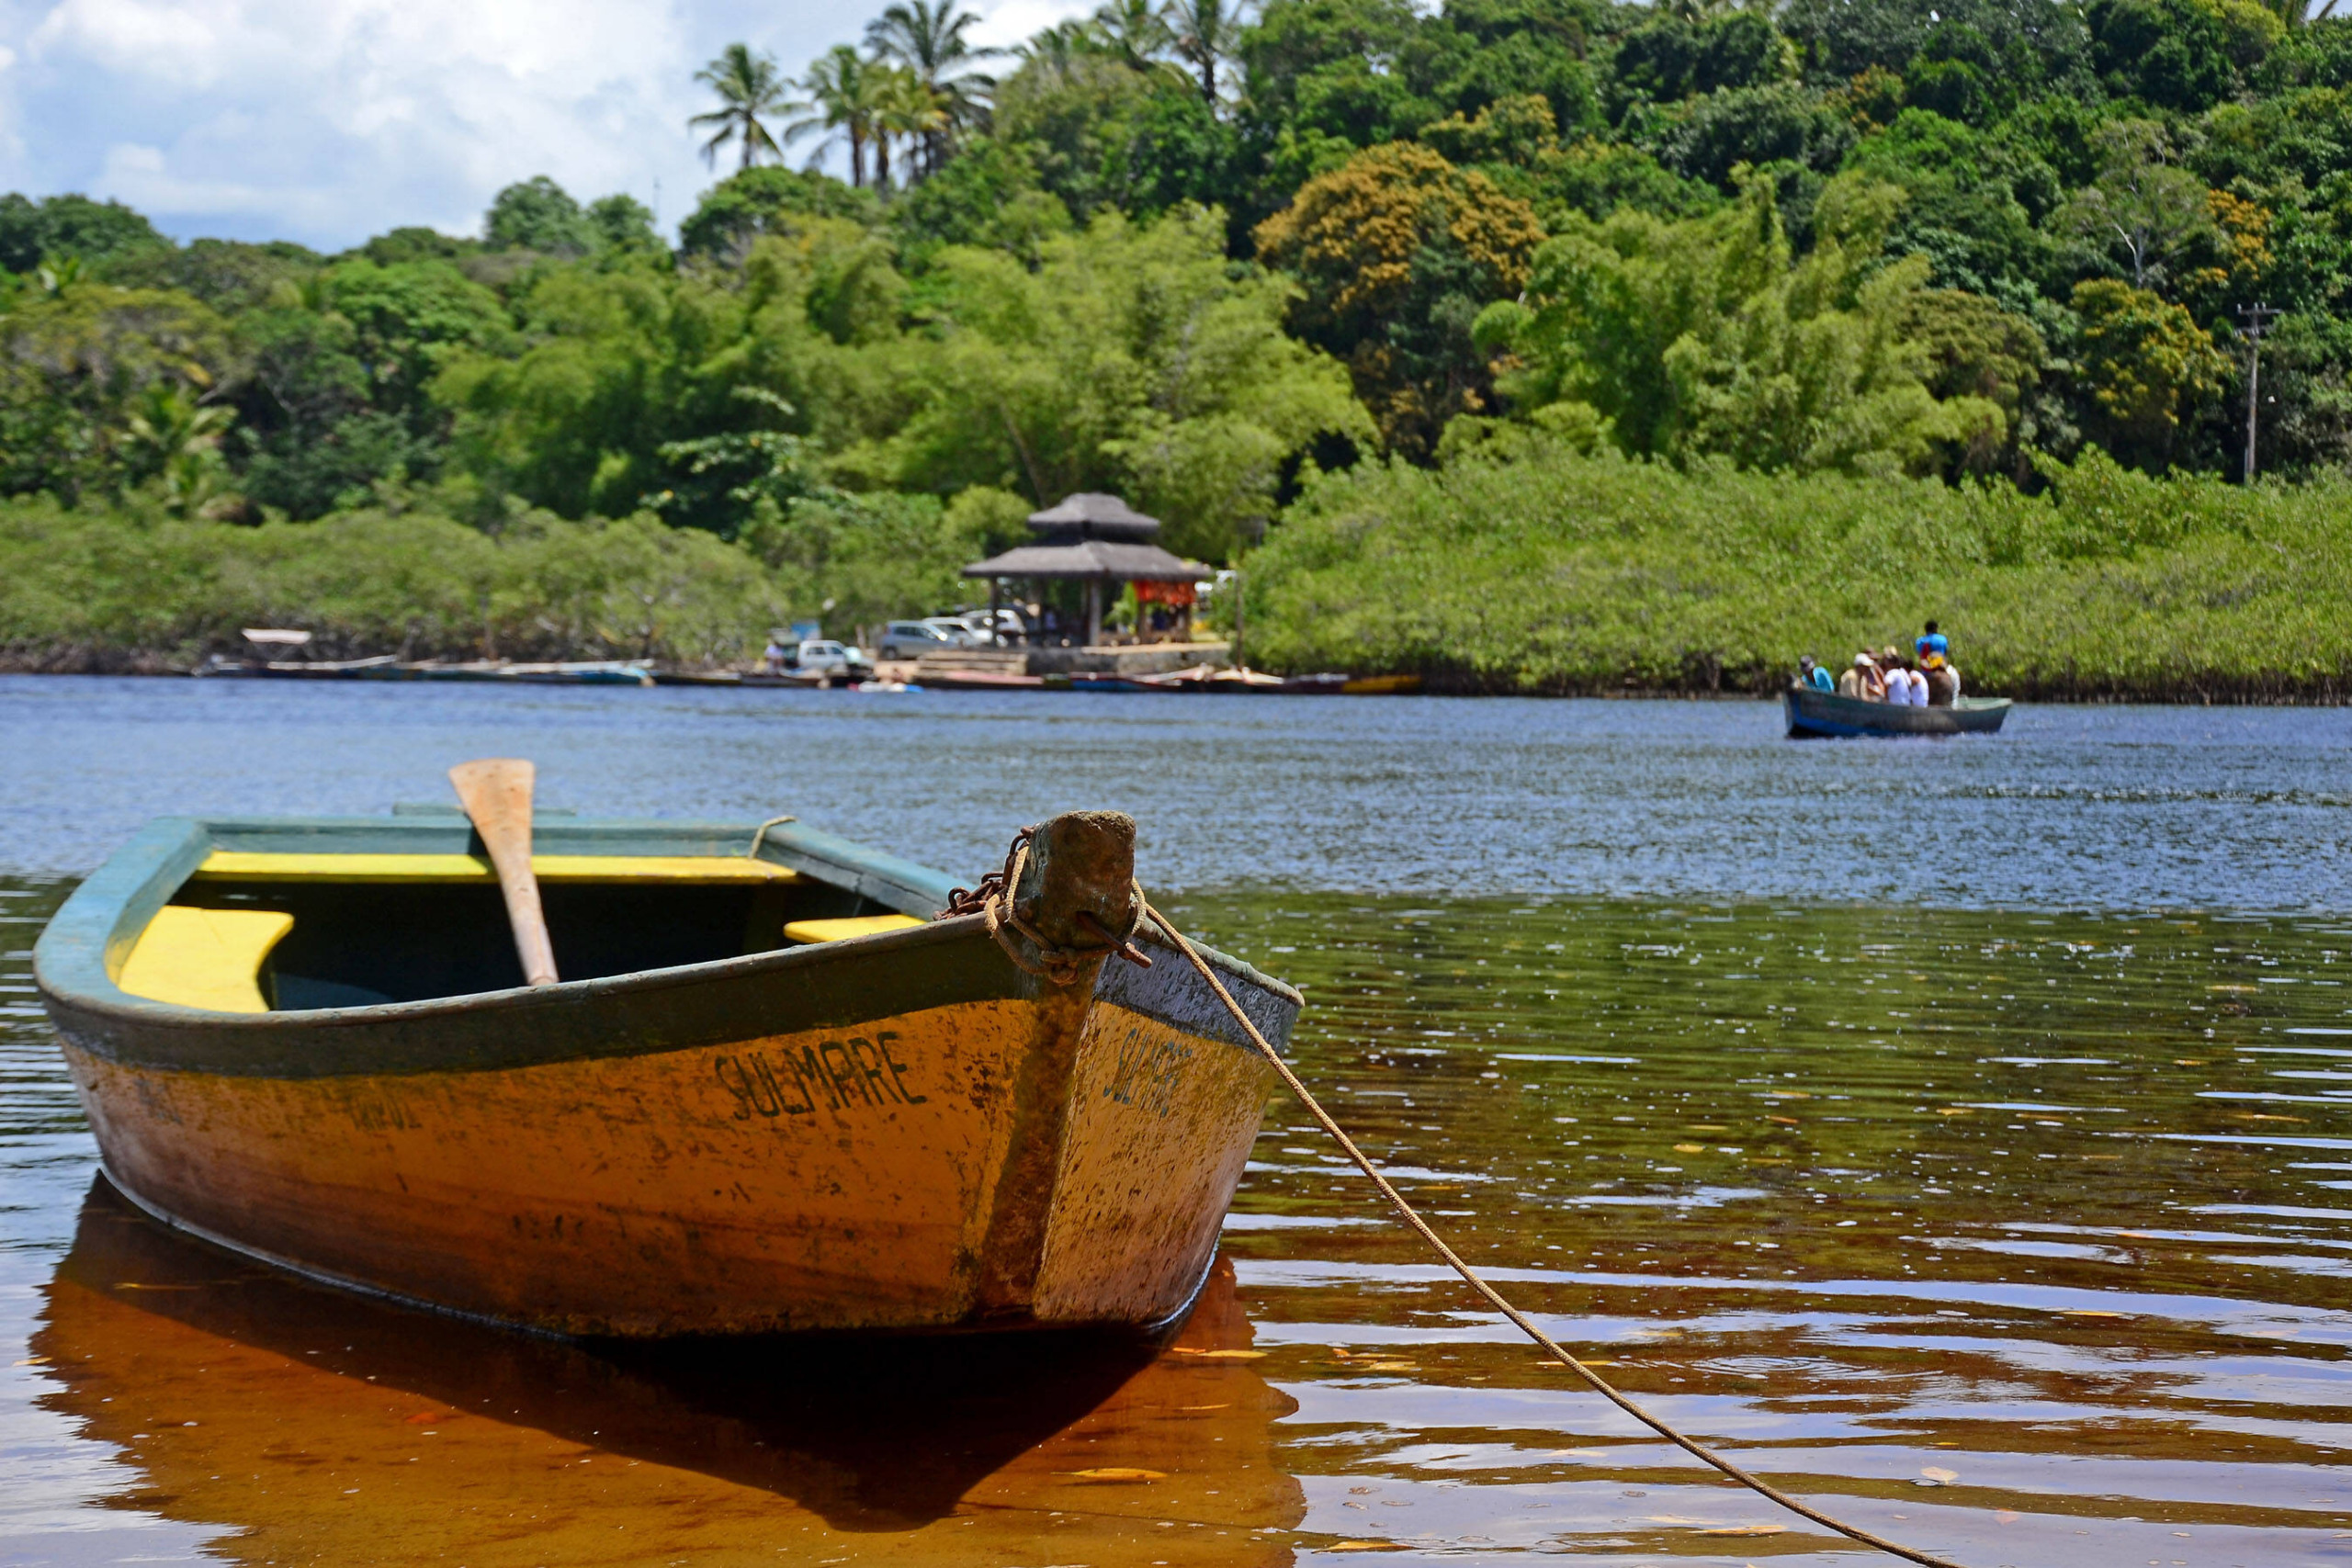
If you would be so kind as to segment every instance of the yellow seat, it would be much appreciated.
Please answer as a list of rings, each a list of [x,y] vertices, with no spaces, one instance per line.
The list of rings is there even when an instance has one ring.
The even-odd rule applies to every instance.
[[[888,914],[876,916],[790,921],[784,926],[783,932],[787,941],[801,943],[816,943],[850,939],[920,926],[925,922],[902,914]]]
[[[117,983],[124,991],[145,998],[217,1011],[253,1013],[271,1010],[258,985],[261,969],[274,947],[294,925],[293,916],[275,911],[164,906],[146,928],[124,963]]]
[[[384,883],[495,882],[495,874],[485,857],[459,854],[289,853],[213,851],[195,874],[199,880],[230,882],[276,882],[290,880],[344,883]],[[798,874],[773,863],[739,856],[626,856],[534,854],[533,864],[536,878],[546,883],[581,882],[632,884],[681,882],[733,883],[795,882]]]

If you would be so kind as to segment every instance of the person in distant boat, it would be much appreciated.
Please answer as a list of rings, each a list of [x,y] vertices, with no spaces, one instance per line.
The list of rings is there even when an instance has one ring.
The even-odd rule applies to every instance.
[[[1875,663],[1867,650],[1857,653],[1850,664],[1839,674],[1837,686],[1838,695],[1855,700],[1874,701],[1883,699],[1883,682],[1879,677]]]
[[[1916,677],[1905,660],[1894,649],[1888,649],[1881,658],[1884,672],[1885,702],[1894,705],[1911,705],[1915,703],[1912,682]]]
[[[1917,668],[1928,681],[1928,703],[1931,705],[1951,705],[1958,694],[1958,673],[1950,664],[1948,638],[1941,633],[1935,620],[1926,622],[1923,633],[1915,642]]]
[[[788,654],[780,638],[773,634],[763,653],[763,665],[765,672],[772,675],[783,673]]]
[[[1959,694],[1957,671],[1946,661],[1939,660],[1934,666],[1924,671],[1927,685],[1927,706],[1951,706]]]
[[[1833,693],[1836,689],[1835,683],[1826,669],[1819,665],[1811,654],[1800,657],[1799,683],[1825,693]]]

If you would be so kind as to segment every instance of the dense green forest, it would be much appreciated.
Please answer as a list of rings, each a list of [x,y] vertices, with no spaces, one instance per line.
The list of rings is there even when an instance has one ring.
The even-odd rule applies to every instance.
[[[1016,536],[1024,512],[1078,488],[1119,490],[1167,522],[1171,547],[1222,563],[1268,518],[1268,569],[1312,553],[1292,530],[1390,529],[1503,473],[1563,499],[1512,527],[1645,535],[1676,497],[1747,496],[1727,484],[1814,482],[1835,518],[2017,506],[2057,515],[2063,475],[2137,471],[2192,512],[2245,462],[2248,306],[2277,311],[2262,344],[2259,461],[2266,484],[2333,486],[2352,451],[2352,24],[2239,0],[1789,0],[1774,8],[1561,0],[1117,0],[1001,55],[975,51],[952,0],[907,0],[794,77],[757,48],[734,46],[700,74],[713,108],[689,127],[721,173],[669,243],[629,196],[582,202],[542,176],[501,191],[474,238],[400,227],[337,256],[288,243],[174,243],[131,209],[75,196],[0,197],[0,554],[105,562],[222,529],[256,536],[184,547],[247,562],[333,549],[382,563],[457,528],[519,559],[554,539],[637,560],[661,525],[702,532],[664,557],[742,574],[728,615],[828,614],[851,624],[953,603],[958,562]],[[467,615],[411,615],[408,647],[495,636],[489,599],[508,594],[524,643],[582,652],[648,637],[625,614],[531,610],[535,566],[483,566]],[[0,642],[51,660],[122,634],[61,623],[20,592],[0,615]],[[1513,681],[1607,686],[1605,671],[1502,660]],[[287,586],[242,610],[305,625],[327,613]],[[1262,644],[1270,657],[1337,659],[1301,621]],[[1540,609],[1558,582],[1532,566],[1489,587]],[[211,639],[226,604],[179,621],[174,648]],[[1358,589],[1406,618],[1414,578]],[[1679,671],[1723,656],[1694,646],[1659,655]],[[793,165],[812,155],[847,165],[849,181]],[[1917,601],[1928,578],[1880,586]]]

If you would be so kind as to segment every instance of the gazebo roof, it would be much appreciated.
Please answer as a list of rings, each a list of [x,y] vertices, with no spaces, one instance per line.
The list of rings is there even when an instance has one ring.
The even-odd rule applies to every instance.
[[[1159,521],[1136,511],[1120,496],[1099,492],[1074,492],[1056,505],[1031,514],[1027,521],[1033,528],[1045,535],[1074,534],[1082,537],[1144,539],[1155,538],[1161,527]]]
[[[1193,581],[1208,575],[1209,569],[1177,557],[1154,542],[1161,527],[1159,521],[1135,511],[1119,496],[1096,492],[1077,492],[1027,518],[1038,539],[962,570],[965,578],[1020,578],[1111,581]]]
[[[1115,581],[1193,581],[1209,575],[1208,569],[1178,557],[1156,545],[1121,540],[1083,538],[1067,541],[1040,542],[1018,547],[997,557],[965,567],[961,575],[967,578],[1027,578]]]

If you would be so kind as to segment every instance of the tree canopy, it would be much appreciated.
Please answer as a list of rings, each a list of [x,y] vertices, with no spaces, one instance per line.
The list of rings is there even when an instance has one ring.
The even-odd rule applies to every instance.
[[[85,506],[135,496],[194,523],[312,519],[430,489],[446,513],[495,530],[520,507],[570,518],[649,516],[729,537],[775,561],[945,558],[900,546],[1080,488],[1118,488],[1165,517],[1180,547],[1220,558],[1250,518],[1278,514],[1316,472],[1362,463],[1443,464],[1466,448],[1529,437],[1678,467],[2042,483],[2053,462],[2237,475],[2247,365],[2241,307],[2281,311],[2264,347],[2261,468],[2312,479],[2352,466],[2352,20],[2235,0],[1792,0],[1773,10],[1590,0],[1114,1],[994,57],[953,0],[902,0],[874,17],[865,40],[791,65],[747,41],[710,62],[691,133],[721,175],[666,242],[635,195],[586,199],[519,170],[469,237],[401,226],[333,257],[288,244],[172,241],[131,209],[75,195],[0,197],[0,491]]]

